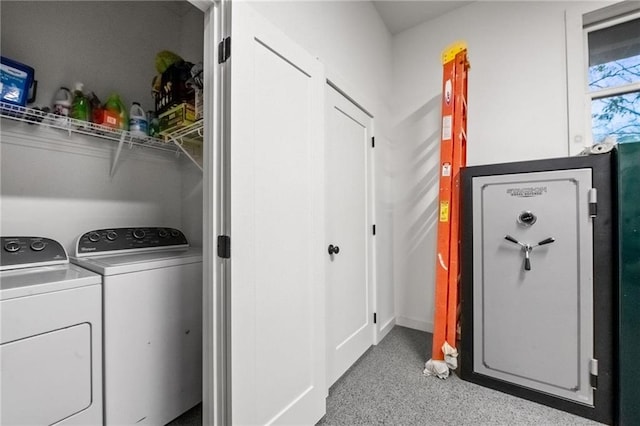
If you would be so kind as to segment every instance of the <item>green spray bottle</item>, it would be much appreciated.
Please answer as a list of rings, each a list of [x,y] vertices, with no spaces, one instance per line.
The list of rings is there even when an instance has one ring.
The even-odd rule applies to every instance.
[[[75,119],[83,121],[90,121],[90,109],[89,102],[83,92],[83,83],[76,83],[71,108],[70,116]]]

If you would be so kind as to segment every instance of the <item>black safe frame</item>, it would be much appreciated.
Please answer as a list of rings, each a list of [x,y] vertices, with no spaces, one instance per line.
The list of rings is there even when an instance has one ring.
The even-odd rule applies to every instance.
[[[615,220],[614,210],[615,182],[613,178],[615,151],[605,154],[467,167],[461,171],[461,309],[460,377],[464,380],[471,382],[603,423],[612,424],[616,421],[615,405],[617,388],[615,354],[618,345],[615,330],[617,311],[615,303],[617,299],[616,281]],[[474,371],[473,330],[473,226],[472,183],[473,177],[575,169],[592,168],[592,186],[597,189],[597,215],[594,220],[593,233],[594,301],[594,358],[598,360],[597,386],[594,390],[594,408],[589,406],[478,373]]]

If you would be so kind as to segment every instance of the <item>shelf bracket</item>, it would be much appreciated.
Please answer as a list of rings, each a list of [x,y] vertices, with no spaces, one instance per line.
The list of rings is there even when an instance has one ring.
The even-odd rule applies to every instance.
[[[177,151],[177,155],[181,154],[181,153],[185,155],[201,172],[203,172],[203,168],[195,158],[184,148],[182,143],[176,140],[175,138],[171,137],[171,138],[173,142],[179,149],[179,151]]]
[[[118,160],[121,153],[125,138],[126,134],[123,132],[120,137],[120,139],[118,145],[112,164],[110,172],[110,177],[113,177],[117,163]]]

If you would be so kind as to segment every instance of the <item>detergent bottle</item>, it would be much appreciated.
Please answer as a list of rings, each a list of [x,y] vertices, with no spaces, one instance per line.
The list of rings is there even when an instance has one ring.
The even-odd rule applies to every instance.
[[[69,89],[65,87],[61,87],[56,93],[54,100],[53,107],[53,113],[57,115],[64,116],[69,116],[70,111],[73,97]]]
[[[126,111],[123,111],[123,105],[118,94],[116,93],[112,93],[104,104],[103,109],[104,110],[103,115],[102,125],[117,129],[124,129],[124,123],[122,123],[122,118],[124,113],[126,116]]]
[[[133,102],[129,114],[129,130],[132,135],[140,137],[146,137],[148,134],[148,122],[144,111],[138,102]]]

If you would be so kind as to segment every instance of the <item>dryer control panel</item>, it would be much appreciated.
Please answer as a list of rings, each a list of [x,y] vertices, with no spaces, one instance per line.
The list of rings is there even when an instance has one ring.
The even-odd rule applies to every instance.
[[[94,230],[86,232],[78,238],[76,246],[76,256],[80,257],[89,255],[112,254],[119,252],[144,251],[151,250],[185,248],[189,247],[188,241],[184,235],[180,230],[174,228],[158,227],[137,227],[133,228],[113,228]]]
[[[5,270],[38,266],[47,266],[68,263],[68,259],[67,254],[63,246],[58,242],[49,238],[39,237],[0,237],[0,270]]]

